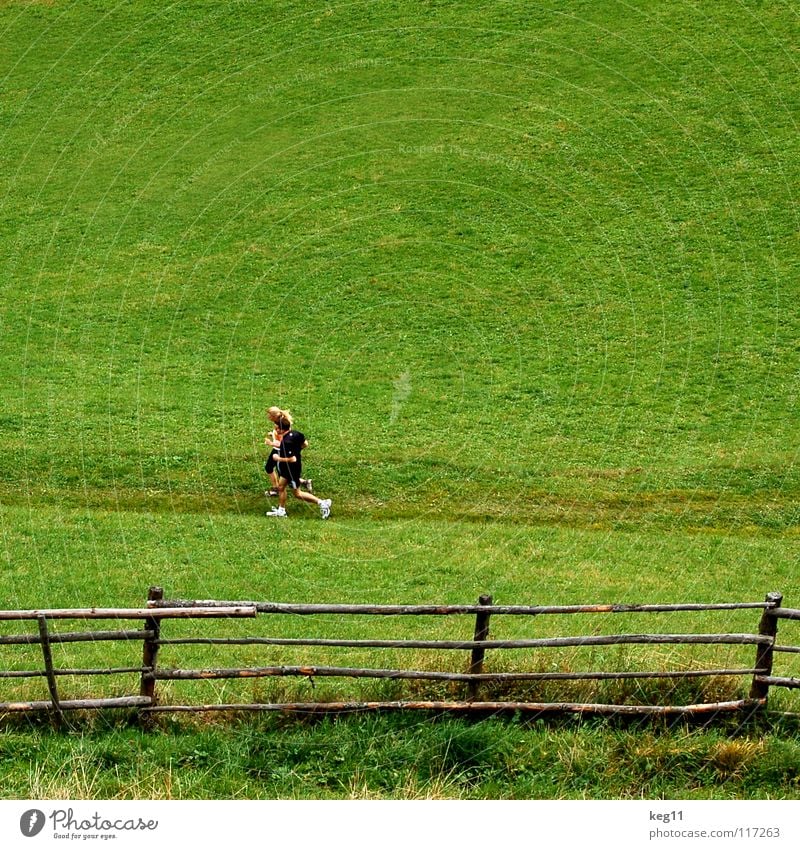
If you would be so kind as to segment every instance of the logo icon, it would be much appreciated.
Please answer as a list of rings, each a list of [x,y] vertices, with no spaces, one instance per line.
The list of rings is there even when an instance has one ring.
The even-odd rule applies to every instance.
[[[37,809],[32,809],[24,812],[20,819],[20,829],[23,835],[29,837],[33,837],[39,834],[42,830],[45,824],[45,816],[43,812]]]

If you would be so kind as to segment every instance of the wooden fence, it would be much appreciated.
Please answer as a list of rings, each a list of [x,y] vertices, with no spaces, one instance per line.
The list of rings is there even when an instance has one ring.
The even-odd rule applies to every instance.
[[[800,646],[778,644],[778,620],[800,620],[800,611],[782,607],[782,594],[770,592],[763,602],[706,604],[599,604],[538,606],[494,605],[490,596],[482,596],[476,605],[439,605],[289,604],[246,601],[241,602],[164,600],[161,588],[152,587],[145,609],[0,610],[0,622],[35,621],[35,633],[0,636],[0,646],[41,645],[43,669],[0,670],[0,679],[45,678],[50,699],[0,702],[0,713],[49,711],[60,717],[64,711],[127,707],[145,714],[172,711],[277,711],[290,713],[326,713],[410,709],[463,713],[515,711],[530,713],[567,712],[644,715],[686,715],[755,710],[766,707],[770,687],[800,688],[800,678],[774,675],[776,653],[800,653]],[[159,701],[158,682],[241,680],[298,676],[309,680],[341,678],[444,683],[461,688],[461,697],[443,699],[337,700],[175,704]],[[378,636],[365,639],[310,636],[165,636],[164,620],[236,620],[285,616],[298,617],[334,616],[339,623],[352,617],[446,617],[473,619],[472,634],[461,639],[387,638]],[[526,669],[491,671],[489,662],[513,652],[525,656],[558,648],[612,646],[750,646],[753,665],[693,668],[556,670]],[[684,680],[696,678],[750,680],[748,695],[733,699],[682,704],[638,704],[571,701],[537,701],[524,698],[483,698],[482,691],[489,686],[506,688],[538,682],[611,681],[653,679]],[[680,612],[707,618],[715,610],[760,613],[759,626],[750,633],[723,633],[707,630],[690,633],[612,633],[506,639],[492,639],[489,626],[500,617],[523,617],[531,621],[544,616],[672,614]],[[441,653],[463,658],[436,670],[312,664],[177,668],[158,665],[161,647],[212,646],[219,653],[243,646],[253,649],[285,647],[324,650],[392,650]],[[99,643],[109,641],[141,642],[141,663],[99,668],[57,668],[53,658],[53,645],[71,643]],[[58,680],[67,676],[104,676],[137,674],[140,693],[114,697],[64,698]],[[53,632],[52,622],[92,621],[142,622],[142,628]]]

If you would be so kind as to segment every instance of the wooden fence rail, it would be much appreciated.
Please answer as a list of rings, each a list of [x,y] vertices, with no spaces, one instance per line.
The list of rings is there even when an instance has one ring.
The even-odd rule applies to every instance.
[[[222,607],[254,607],[258,614],[279,614],[312,615],[324,614],[402,616],[407,615],[432,615],[487,614],[486,604],[468,605],[376,605],[354,604],[285,604],[251,601],[188,600],[151,601],[150,609],[212,609]],[[661,612],[772,609],[775,605],[770,601],[747,603],[688,604],[653,604],[649,605],[607,604],[548,606],[493,605],[488,612],[493,615],[512,615],[531,616],[545,614],[610,613],[656,613]]]
[[[580,680],[613,680],[659,678],[685,678],[711,676],[754,675],[765,671],[760,669],[720,669],[650,672],[582,672],[578,673],[544,672],[455,673],[419,670],[316,666],[273,666],[261,667],[183,670],[178,669],[144,671],[144,678],[158,680],[202,680],[290,676],[321,677],[382,678],[417,680],[472,682],[486,682]]]
[[[773,673],[775,654],[800,654],[800,646],[777,644],[778,621],[800,621],[800,611],[782,607],[782,594],[769,592],[763,602],[724,603],[533,605],[495,605],[490,595],[481,596],[476,604],[446,605],[295,604],[258,601],[165,600],[161,588],[151,586],[146,607],[15,610],[0,610],[0,622],[35,621],[36,633],[0,635],[0,647],[40,646],[43,669],[0,669],[0,681],[44,678],[50,699],[0,702],[0,713],[48,711],[60,720],[65,711],[131,707],[146,715],[168,711],[262,710],[302,713],[340,713],[408,709],[458,712],[596,713],[603,715],[686,715],[764,709],[771,688],[800,689],[800,678]],[[178,704],[158,702],[157,682],[291,678],[430,682],[464,689],[462,698],[304,701]],[[462,639],[394,638],[379,636],[366,638],[238,634],[233,636],[163,636],[165,621],[250,620],[259,617],[334,617],[337,624],[353,616],[392,617],[474,617],[471,633]],[[498,616],[526,617],[534,623],[538,616],[626,614],[634,615],[709,614],[718,611],[760,612],[760,619],[754,632],[721,633],[707,628],[698,633],[663,633],[652,631],[496,639],[489,633]],[[525,652],[593,648],[605,646],[756,647],[752,663],[719,663],[690,668],[646,669],[490,669],[507,651],[526,658]],[[223,665],[201,668],[170,668],[161,663],[161,650],[168,646],[172,652],[183,646],[207,646],[228,652],[238,647],[387,650],[466,654],[461,670],[435,657],[445,668],[426,669],[329,663],[271,663],[245,666]],[[516,696],[509,686],[545,682],[607,682],[661,680],[670,681],[750,677],[748,697],[686,704],[621,704],[569,699],[546,701]],[[141,663],[59,667],[54,660],[53,646],[115,642],[141,642]],[[65,677],[138,675],[140,693],[102,698],[66,698],[62,688]],[[51,631],[52,621],[142,621],[142,629]],[[479,697],[491,685],[511,694],[503,699]],[[673,667],[680,664],[679,656],[671,657]]]
[[[150,607],[139,609],[99,608],[70,609],[18,610],[0,610],[0,621],[25,620],[38,620],[42,617],[47,620],[76,619],[81,620],[116,619],[129,620],[215,618],[253,617],[257,614],[254,605],[231,605],[197,606],[190,608],[183,606],[168,606],[161,608]]]

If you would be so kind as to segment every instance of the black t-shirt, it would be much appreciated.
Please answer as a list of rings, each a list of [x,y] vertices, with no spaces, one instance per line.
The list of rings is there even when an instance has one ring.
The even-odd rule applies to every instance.
[[[296,457],[298,464],[301,460],[301,454],[305,441],[305,437],[303,433],[293,430],[291,430],[283,436],[278,450],[280,457]]]

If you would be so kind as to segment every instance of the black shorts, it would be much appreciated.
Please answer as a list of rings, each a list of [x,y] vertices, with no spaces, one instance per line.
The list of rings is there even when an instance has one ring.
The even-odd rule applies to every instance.
[[[265,473],[270,474],[275,470],[277,464],[272,455],[271,453],[264,464]]]
[[[280,478],[284,478],[292,489],[299,489],[301,476],[301,463],[297,462],[293,463],[277,463],[277,472]]]

